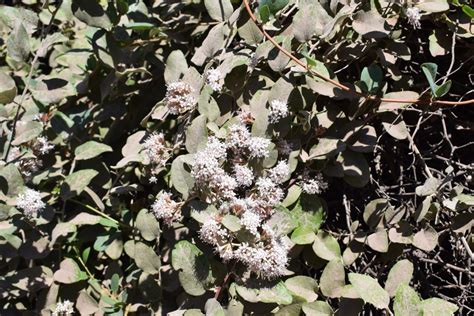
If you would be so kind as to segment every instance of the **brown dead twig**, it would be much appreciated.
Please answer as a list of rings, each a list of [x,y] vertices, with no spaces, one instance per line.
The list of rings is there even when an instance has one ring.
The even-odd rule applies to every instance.
[[[253,21],[265,38],[273,44],[277,49],[311,74],[325,81],[330,83],[344,91],[367,99],[368,100],[380,102],[402,103],[421,104],[434,104],[443,106],[456,105],[467,105],[474,104],[474,99],[462,101],[451,101],[427,99],[408,99],[386,98],[382,98],[357,91],[349,87],[323,75],[320,73],[311,69],[308,65],[299,59],[280,45],[272,36],[267,33],[262,25],[258,21],[251,8],[248,0],[243,0],[243,2],[251,20]]]

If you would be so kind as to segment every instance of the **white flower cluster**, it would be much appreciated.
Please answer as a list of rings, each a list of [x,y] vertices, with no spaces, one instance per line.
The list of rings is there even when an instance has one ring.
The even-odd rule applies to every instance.
[[[222,80],[223,82],[222,74],[218,69],[210,68],[206,73],[206,83],[216,92],[221,92],[223,85]]]
[[[272,279],[285,274],[288,261],[288,254],[289,246],[281,239],[272,239],[270,243],[266,245],[260,242],[252,246],[245,242],[240,244],[238,249],[235,252],[234,257],[239,261],[243,263],[247,266],[248,270],[266,279]]]
[[[321,193],[328,188],[328,185],[321,174],[317,174],[314,178],[310,179],[307,178],[299,184],[303,192],[309,194],[319,194]]]
[[[201,226],[199,233],[201,240],[213,246],[215,250],[224,261],[235,260],[245,265],[249,271],[261,277],[270,279],[283,274],[286,270],[288,259],[287,254],[288,248],[266,223],[270,216],[275,212],[275,208],[283,199],[284,193],[280,186],[283,182],[287,180],[290,172],[288,162],[280,161],[271,169],[255,171],[248,166],[249,159],[268,156],[268,148],[270,141],[263,138],[253,137],[244,125],[235,125],[230,127],[228,137],[224,143],[215,137],[210,137],[206,147],[196,153],[193,167],[191,172],[196,184],[196,189],[204,200],[215,205],[218,209],[217,214],[212,214],[208,220]],[[241,228],[249,233],[249,239],[244,243],[238,243],[237,234],[226,227],[222,221],[227,214],[238,218]],[[255,143],[264,143],[256,147]]]
[[[39,137],[38,137],[36,141],[35,148],[41,155],[45,155],[49,153],[53,148],[54,150],[54,145],[50,143],[49,142],[47,138],[43,136]]]
[[[154,175],[159,173],[160,169],[165,165],[170,156],[171,149],[166,143],[163,133],[158,133],[154,132],[144,141],[143,146],[143,150],[145,154],[146,158],[153,166],[151,173]],[[150,177],[150,182],[153,183],[157,180],[155,176]]]
[[[26,217],[35,217],[42,211],[43,211],[46,206],[46,204],[42,201],[40,192],[29,188],[27,188],[17,196],[17,207],[21,209]]]
[[[251,185],[254,179],[254,177],[252,169],[244,165],[238,165],[238,164],[234,166],[234,176],[238,186],[245,187],[247,187]]]
[[[287,117],[289,113],[288,106],[286,103],[280,100],[273,100],[270,102],[270,106],[269,121],[270,123],[274,124],[280,121],[281,118]]]
[[[194,95],[194,88],[189,85],[189,84],[182,81],[174,82],[168,84],[166,93],[164,101],[169,110],[173,114],[182,114],[194,108],[197,102],[197,101]]]
[[[73,310],[74,304],[68,300],[63,301],[65,302],[58,302],[56,306],[55,310],[52,314],[52,316],[57,316],[72,315],[74,312],[74,308]]]
[[[421,27],[420,21],[421,17],[421,14],[419,9],[415,7],[411,7],[406,9],[406,17],[408,18],[408,22],[412,25],[414,29],[417,29]]]
[[[167,192],[162,192],[155,201],[152,206],[152,210],[156,217],[163,220],[165,224],[170,225],[182,219],[181,213],[181,209],[182,203],[175,202],[171,197],[171,194]]]
[[[247,154],[251,158],[263,158],[268,157],[269,153],[268,147],[270,146],[270,140],[265,138],[252,136],[245,125],[241,124],[235,124],[230,127],[228,136],[226,142],[227,147],[236,154]]]

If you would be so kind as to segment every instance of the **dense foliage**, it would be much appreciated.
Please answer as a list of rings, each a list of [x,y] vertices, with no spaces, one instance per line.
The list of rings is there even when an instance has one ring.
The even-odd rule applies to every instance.
[[[161,315],[268,315],[436,315],[467,314],[472,312],[473,211],[472,118],[473,23],[474,11],[467,0],[371,1],[339,0],[182,0],[16,0],[0,6],[0,148],[0,307],[2,316],[24,311],[58,315]]]

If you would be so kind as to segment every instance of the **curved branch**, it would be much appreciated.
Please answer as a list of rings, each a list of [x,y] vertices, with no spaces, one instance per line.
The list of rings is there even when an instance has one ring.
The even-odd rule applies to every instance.
[[[303,62],[276,42],[274,38],[266,32],[263,26],[258,21],[251,8],[248,0],[243,0],[243,2],[251,20],[253,21],[265,38],[273,44],[277,49],[311,74],[325,81],[330,83],[344,91],[373,101],[397,103],[428,104],[449,105],[465,105],[474,104],[474,99],[462,101],[427,100],[423,99],[403,99],[381,98],[373,95],[369,95],[355,90],[349,87],[323,75],[320,73],[309,68],[307,64]]]

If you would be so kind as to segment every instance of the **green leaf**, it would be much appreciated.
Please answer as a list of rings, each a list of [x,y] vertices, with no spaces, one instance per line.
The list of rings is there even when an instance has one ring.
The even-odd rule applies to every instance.
[[[111,28],[113,25],[110,19],[98,1],[82,0],[74,0],[71,5],[71,9],[74,15],[80,20],[90,26],[107,29]]]
[[[296,276],[286,280],[285,284],[287,288],[296,301],[301,302],[312,302],[316,300],[318,296],[317,294],[318,288],[318,284],[316,280],[310,277],[304,276]]]
[[[420,66],[427,79],[433,94],[434,95],[436,96],[437,87],[438,87],[435,82],[437,71],[438,66],[434,63],[424,63]]]
[[[134,259],[137,266],[145,272],[149,274],[157,274],[159,271],[161,265],[160,258],[151,247],[144,243],[130,240],[125,243],[125,250],[128,255]]]
[[[75,149],[75,159],[78,160],[85,160],[93,158],[98,156],[106,152],[112,152],[113,150],[111,147],[105,144],[94,141],[89,141],[79,146]]]
[[[452,84],[451,80],[449,80],[444,83],[436,88],[435,95],[437,98],[441,97],[445,95],[449,92],[450,89]]]
[[[186,139],[185,143],[187,151],[190,153],[195,153],[202,147],[204,147],[207,141],[207,126],[206,128],[207,119],[205,115],[200,115],[193,120],[191,124],[186,131]]]
[[[425,251],[429,252],[435,249],[438,244],[438,234],[436,230],[432,227],[428,225],[426,225],[426,227],[422,229],[414,235],[412,244],[416,247]]]
[[[98,304],[93,297],[84,290],[82,290],[79,294],[79,295],[76,302],[75,307],[79,312],[82,315],[91,315],[95,313],[100,309]]]
[[[465,4],[463,5],[462,6],[462,10],[466,15],[472,19],[474,19],[474,9],[470,6],[466,4]]]
[[[374,250],[383,253],[387,252],[389,247],[388,240],[387,231],[383,229],[369,235],[367,239],[367,244]]]
[[[367,275],[354,273],[348,273],[349,280],[354,287],[356,291],[365,302],[373,305],[379,309],[384,309],[388,308],[390,302],[390,298],[388,293],[381,287],[377,281],[371,277]]]
[[[7,104],[13,101],[17,93],[17,88],[14,80],[8,75],[2,71],[0,71],[0,104]]]
[[[0,186],[3,192],[9,196],[13,196],[17,195],[23,191],[24,181],[22,176],[15,164],[9,164],[0,169],[0,178],[3,178],[3,181],[0,181]]]
[[[91,169],[87,169],[85,170],[81,170],[77,171],[66,177],[61,187],[61,194],[64,200],[65,199],[78,195],[88,186],[94,177],[98,175],[98,171]]]
[[[88,278],[86,273],[82,271],[74,260],[70,258],[65,258],[60,264],[60,268],[54,274],[54,280],[60,283],[66,284],[70,284],[78,282],[84,280]]]
[[[172,265],[175,270],[179,271],[178,275],[180,282],[184,289],[189,295],[198,296],[203,295],[208,287],[213,281],[209,263],[206,257],[201,250],[194,245],[187,241],[184,240],[177,243],[172,251],[171,257],[172,261]]]
[[[160,228],[159,223],[154,215],[149,212],[145,209],[143,209],[138,213],[135,224],[140,233],[145,240],[150,241],[156,240],[160,235]]]
[[[381,68],[376,64],[372,64],[368,67],[364,67],[364,68],[361,73],[362,88],[367,92],[372,93],[376,93],[382,87],[383,73]]]
[[[341,296],[343,289],[345,285],[345,274],[344,267],[340,259],[336,259],[329,262],[324,269],[321,276],[320,281],[320,288],[322,293],[326,296],[332,298],[336,298]]]
[[[302,309],[306,316],[329,316],[333,315],[333,311],[331,307],[327,302],[321,301],[314,301],[316,302],[306,303],[302,304]]]
[[[226,214],[223,218],[221,222],[221,224],[232,232],[238,232],[242,227],[240,223],[240,219],[237,216],[229,214]]]
[[[30,121],[25,123],[18,126],[17,124],[17,128],[15,138],[11,144],[16,146],[34,140],[41,134],[43,130],[43,126],[41,122],[34,121]]]
[[[414,268],[412,263],[408,259],[404,259],[397,262],[391,269],[388,275],[387,280],[385,284],[385,289],[392,298],[396,293],[398,287],[402,284],[408,285],[413,275]]]
[[[268,5],[261,5],[263,6],[259,6],[259,12],[260,18],[264,24],[265,23],[268,22],[270,18],[271,12],[270,14],[270,9]]]
[[[441,12],[449,10],[449,5],[447,0],[424,0],[426,1],[421,1],[415,5],[418,8],[422,11],[424,11],[430,13],[434,13]]]
[[[395,316],[420,316],[420,313],[418,309],[418,306],[421,300],[415,290],[406,284],[402,283],[398,287],[396,291],[393,306]]]
[[[262,7],[267,6],[271,14],[275,14],[286,6],[289,2],[289,0],[260,0],[259,3],[259,9]]]
[[[185,163],[189,164],[193,160],[194,155],[181,155],[176,158],[172,163],[171,170],[171,182],[174,188],[183,195],[183,198],[186,199],[189,195],[190,191],[194,188],[194,179],[191,175],[189,171],[185,169]]]
[[[166,66],[164,72],[164,77],[166,82],[169,83],[179,80],[182,76],[187,71],[188,67],[186,59],[183,53],[179,50],[175,50],[170,53],[166,61]]]
[[[206,316],[225,316],[226,314],[224,310],[220,304],[215,298],[208,299],[205,305]]]
[[[30,54],[30,37],[25,28],[23,23],[18,23],[10,34],[6,42],[8,55],[9,57],[18,62],[26,62]]]
[[[319,231],[312,246],[313,250],[317,256],[323,259],[330,261],[334,259],[340,259],[341,255],[341,251],[338,243],[336,239],[330,234],[323,231]]]
[[[423,315],[438,316],[447,316],[452,315],[458,310],[457,306],[445,300],[438,298],[430,298],[422,301],[419,305],[419,309]]]
[[[238,285],[236,287],[237,292],[245,301],[253,303],[260,303],[258,302],[267,303],[274,303],[283,305],[287,305],[291,304],[293,300],[291,294],[285,285],[286,284],[281,281],[275,285],[271,287],[251,288]]]
[[[291,240],[296,244],[301,245],[310,244],[315,240],[316,236],[311,226],[307,225],[302,225],[304,226],[300,226],[294,230],[291,236]]]
[[[360,34],[367,38],[381,38],[385,37],[389,34],[390,30],[390,26],[387,24],[385,19],[380,14],[376,9],[372,9],[374,10],[366,11],[360,10],[355,14],[354,19],[352,26],[355,31]]]
[[[230,1],[231,0],[204,0],[204,3],[207,10],[211,18],[217,21],[221,22],[225,21],[232,15],[233,11],[233,7]]]

